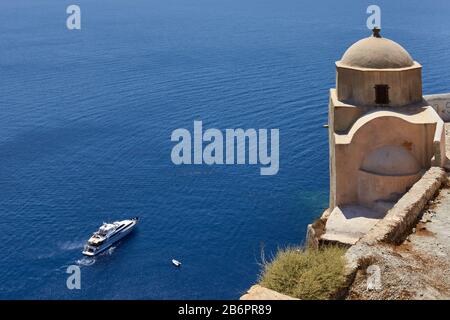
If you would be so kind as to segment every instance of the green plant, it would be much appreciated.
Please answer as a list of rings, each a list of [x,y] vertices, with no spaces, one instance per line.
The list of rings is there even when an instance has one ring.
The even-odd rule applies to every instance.
[[[288,248],[280,250],[271,262],[264,262],[262,273],[260,277],[259,283],[263,286],[287,295],[303,299],[332,299],[336,294],[345,284],[344,268],[345,266],[344,254],[346,249],[336,246],[327,246],[319,249]]]

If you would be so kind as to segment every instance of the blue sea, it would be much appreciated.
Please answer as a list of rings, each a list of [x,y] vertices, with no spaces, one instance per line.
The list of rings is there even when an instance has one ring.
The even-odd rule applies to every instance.
[[[335,82],[335,62],[352,43],[371,34],[366,25],[366,9],[373,1],[225,0],[1,0],[0,8],[0,299],[236,299],[257,281],[263,252],[268,260],[279,248],[303,243],[307,224],[320,215],[328,202],[328,139],[326,131],[328,94]],[[423,94],[450,92],[450,1],[377,1],[382,10],[382,35],[401,43],[423,67]],[[276,176],[260,176],[260,165],[173,165],[170,155],[174,144],[170,139],[172,131],[178,128],[193,130],[193,120],[202,120],[204,128],[278,128],[280,132],[280,170]],[[84,258],[81,253],[84,242],[103,222],[123,219],[140,215],[140,224],[131,236],[95,259]],[[81,30],[67,30],[65,9],[73,3],[81,7]],[[68,290],[66,268],[75,264],[81,269],[81,290]],[[184,264],[178,269],[171,265],[172,257]]]

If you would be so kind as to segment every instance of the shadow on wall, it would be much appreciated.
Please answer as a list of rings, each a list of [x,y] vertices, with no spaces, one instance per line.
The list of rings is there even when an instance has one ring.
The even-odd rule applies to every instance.
[[[391,207],[414,183],[420,179],[424,172],[413,154],[403,147],[394,145],[387,145],[376,149],[368,154],[363,161],[358,176],[358,199],[360,204],[370,207],[378,211],[385,212],[385,206]]]

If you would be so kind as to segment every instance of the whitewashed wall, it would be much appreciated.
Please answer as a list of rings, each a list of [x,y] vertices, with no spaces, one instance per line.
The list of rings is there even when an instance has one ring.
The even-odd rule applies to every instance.
[[[428,103],[431,106],[435,109],[441,118],[445,121],[450,121],[450,93],[446,93],[446,94],[425,95],[424,98]]]

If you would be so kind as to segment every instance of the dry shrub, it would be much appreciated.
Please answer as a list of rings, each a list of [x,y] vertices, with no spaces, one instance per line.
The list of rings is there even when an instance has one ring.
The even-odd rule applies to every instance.
[[[328,246],[318,249],[311,249],[287,248],[279,251],[273,261],[264,263],[262,273],[259,281],[261,285],[284,294],[302,299],[332,299],[338,291],[342,289],[345,284],[344,270],[345,264],[344,256],[346,249],[336,246]]]

